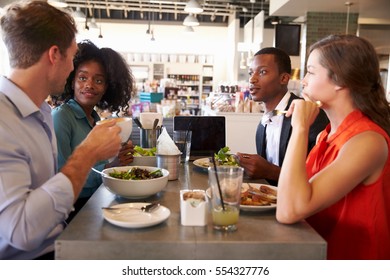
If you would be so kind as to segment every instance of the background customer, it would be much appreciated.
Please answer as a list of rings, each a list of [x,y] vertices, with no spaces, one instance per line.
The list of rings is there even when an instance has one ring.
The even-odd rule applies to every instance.
[[[111,157],[117,154],[120,148],[119,128],[114,121],[95,127],[87,137],[78,147],[61,170],[57,174],[57,149],[55,133],[52,125],[51,108],[45,101],[49,94],[62,93],[68,75],[73,69],[73,58],[78,48],[75,40],[76,26],[71,16],[53,7],[44,1],[32,1],[30,2],[17,2],[6,8],[0,20],[3,40],[8,50],[11,68],[8,77],[0,77],[0,110],[2,114],[0,123],[0,259],[32,259],[53,250],[54,241],[63,228],[63,222],[67,217],[84,184],[91,167],[97,162]]]
[[[256,179],[267,179],[272,185],[277,185],[278,178],[292,130],[291,123],[291,118],[280,115],[272,115],[272,111],[276,109],[280,110],[284,110],[288,109],[292,101],[300,97],[288,91],[288,84],[290,79],[291,67],[290,57],[281,49],[269,47],[262,49],[255,54],[249,73],[250,92],[253,100],[259,102],[263,102],[265,107],[265,112],[258,126],[256,134],[256,139],[257,155],[253,155],[237,153],[241,166],[245,169],[245,173],[250,177]],[[321,112],[316,119],[311,127],[308,137],[308,146],[309,150],[314,146],[317,136],[325,127],[329,121],[324,112]]]
[[[295,100],[290,108],[288,115],[292,115],[292,134],[279,179],[277,209],[277,220],[283,223],[294,223],[305,218],[328,243],[328,259],[390,259],[390,110],[381,81],[378,58],[374,48],[367,40],[351,35],[333,35],[312,45],[307,63],[307,73],[303,81],[303,93],[307,101]],[[311,101],[321,101],[323,109],[329,117],[330,123],[320,136],[318,144],[314,147],[306,160],[309,126],[318,113],[317,104]]]

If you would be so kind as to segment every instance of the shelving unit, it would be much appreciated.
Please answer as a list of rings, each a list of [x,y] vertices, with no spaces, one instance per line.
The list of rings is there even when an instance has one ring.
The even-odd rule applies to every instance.
[[[202,85],[201,89],[200,94],[202,101],[202,105],[203,103],[203,101],[208,97],[211,92],[213,92],[213,79],[214,81],[213,74],[213,66],[211,65],[203,65],[202,70]]]
[[[183,108],[197,112],[204,101],[214,89],[215,85],[213,59],[213,55],[200,55],[196,56],[186,55],[167,55],[170,59],[161,55],[160,59],[154,60],[149,58],[145,61],[145,55],[138,54],[137,59],[128,59],[136,56],[134,55],[127,55],[129,64],[132,69],[133,73],[137,72],[137,75],[142,74],[142,79],[138,79],[141,84],[148,81],[153,81],[153,84],[159,84],[161,79],[169,79],[174,81],[167,86],[160,86],[164,88],[164,97],[167,97],[166,88],[167,87],[170,93],[169,99],[176,98],[180,100]],[[187,59],[183,60],[185,56]]]
[[[200,86],[200,75],[172,74],[167,74],[167,78],[177,81],[175,84],[178,89],[176,98],[180,100],[182,104],[183,110],[191,110],[199,108]]]
[[[153,64],[153,79],[156,80],[162,80],[160,79],[164,78],[164,64],[155,64],[157,63]]]

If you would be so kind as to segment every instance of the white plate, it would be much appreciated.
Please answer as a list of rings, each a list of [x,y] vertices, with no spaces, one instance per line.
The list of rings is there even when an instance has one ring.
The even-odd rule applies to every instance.
[[[207,169],[209,167],[210,159],[208,158],[199,158],[201,159],[194,160],[193,163],[194,165],[203,169]]]
[[[112,224],[120,227],[129,228],[140,228],[149,227],[164,222],[169,217],[171,213],[169,209],[165,207],[160,205],[156,210],[150,213],[144,212],[139,209],[144,206],[150,203],[125,203],[123,204],[118,204],[110,207],[117,208],[128,207],[132,209],[125,210],[119,213],[112,211],[103,209],[103,216],[106,220]]]
[[[271,205],[259,206],[244,205],[240,205],[240,210],[247,211],[255,212],[259,212],[271,210],[276,209],[276,204],[271,203]],[[263,185],[267,186],[275,190],[277,190],[277,187],[270,185],[264,184],[260,184],[250,183],[251,186],[257,189],[260,189],[260,186]],[[242,188],[242,192],[246,191],[249,188],[248,183],[243,183]],[[209,187],[206,191],[207,196],[210,198],[211,198],[211,190]]]

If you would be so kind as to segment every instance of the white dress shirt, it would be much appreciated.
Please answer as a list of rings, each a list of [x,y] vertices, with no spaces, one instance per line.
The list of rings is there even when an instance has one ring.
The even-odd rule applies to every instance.
[[[51,117],[51,107],[44,102],[39,109],[22,90],[5,77],[0,77],[0,176],[0,259],[33,259],[54,245],[54,240],[62,230],[62,222],[68,215],[72,207],[74,196],[70,180],[62,173],[56,174],[57,152],[56,140]]]
[[[266,124],[266,157],[267,161],[274,164],[279,166],[279,151],[281,131],[283,122],[284,115],[272,116],[272,112],[268,112],[263,115],[261,122],[265,126]],[[280,110],[285,110],[291,93],[287,92],[278,104],[275,109]]]

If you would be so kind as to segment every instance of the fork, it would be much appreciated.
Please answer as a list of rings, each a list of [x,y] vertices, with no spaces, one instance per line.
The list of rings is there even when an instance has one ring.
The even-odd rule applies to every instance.
[[[136,210],[148,213],[152,212],[157,209],[160,205],[159,203],[152,203],[145,206],[140,207],[142,208],[130,207],[102,207],[102,209],[112,211],[119,213],[123,211],[132,210]]]
[[[273,110],[272,112],[271,110],[271,115],[274,116],[279,116],[287,113],[287,110]]]
[[[287,110],[280,110],[274,109],[276,110],[271,111],[271,115],[274,116],[279,116],[287,113]],[[318,106],[316,107],[321,107],[322,105],[321,101],[317,101],[313,102]]]

